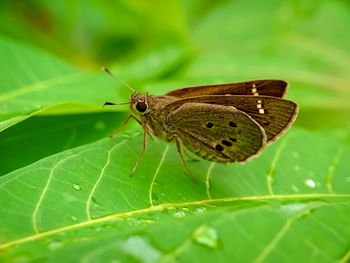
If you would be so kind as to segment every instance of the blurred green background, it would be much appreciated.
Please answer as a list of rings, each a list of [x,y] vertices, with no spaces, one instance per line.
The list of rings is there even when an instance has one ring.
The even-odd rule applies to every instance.
[[[165,85],[177,82],[181,84],[202,84],[262,78],[281,78],[291,82],[289,97],[295,99],[303,106],[298,122],[309,127],[323,127],[341,123],[349,111],[350,41],[350,2],[345,0],[300,1],[296,0],[279,1],[275,0],[263,1],[211,1],[207,0],[173,1],[2,1],[0,5],[1,15],[0,33],[22,42],[46,50],[83,69],[93,71],[99,70],[101,66],[126,65],[146,55],[148,66],[163,68],[156,77],[142,69],[126,73],[130,79],[141,79],[150,76],[156,78],[156,82],[165,81]],[[316,115],[326,117],[328,122],[319,123]],[[172,88],[182,87],[174,84]]]

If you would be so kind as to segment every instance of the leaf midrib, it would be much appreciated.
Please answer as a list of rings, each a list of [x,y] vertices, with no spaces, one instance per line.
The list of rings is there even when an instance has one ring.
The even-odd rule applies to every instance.
[[[0,250],[2,250],[12,246],[25,243],[56,234],[66,231],[100,223],[115,220],[119,218],[123,218],[141,214],[145,213],[161,211],[164,209],[183,207],[197,205],[204,205],[212,203],[226,202],[247,201],[251,201],[289,199],[302,199],[325,198],[350,198],[350,194],[337,194],[329,193],[323,194],[322,192],[317,194],[303,194],[281,195],[269,195],[253,196],[233,197],[213,199],[194,201],[179,203],[165,203],[136,210],[118,213],[94,219],[89,220],[75,224],[62,227],[44,232],[35,234],[22,238],[5,243],[0,245]]]

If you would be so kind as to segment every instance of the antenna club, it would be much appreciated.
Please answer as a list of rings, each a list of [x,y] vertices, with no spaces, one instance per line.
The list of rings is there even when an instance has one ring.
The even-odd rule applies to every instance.
[[[112,73],[107,69],[107,68],[103,66],[101,69],[102,70],[110,74]]]
[[[109,74],[111,76],[120,82],[125,86],[135,93],[136,91],[132,88],[126,83],[118,77],[116,76],[112,73],[105,67],[102,67],[102,71],[103,70]]]

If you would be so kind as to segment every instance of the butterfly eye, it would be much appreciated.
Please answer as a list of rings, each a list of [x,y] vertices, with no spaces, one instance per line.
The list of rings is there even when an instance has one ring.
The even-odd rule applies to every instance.
[[[139,102],[136,104],[136,108],[140,113],[141,111],[141,113],[146,111],[147,109],[147,104],[144,102]]]

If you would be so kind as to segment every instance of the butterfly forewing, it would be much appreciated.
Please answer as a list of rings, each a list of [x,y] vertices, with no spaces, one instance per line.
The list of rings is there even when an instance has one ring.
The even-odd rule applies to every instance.
[[[172,96],[180,98],[186,98],[195,96],[210,95],[227,95],[225,94],[234,95],[259,95],[276,97],[283,98],[286,92],[288,85],[288,83],[282,80],[277,80],[267,79],[265,80],[259,80],[240,82],[223,84],[209,85],[188,87],[174,90],[167,93],[164,95]]]
[[[176,134],[181,143],[185,145],[190,150],[205,159],[222,162],[233,162],[237,161],[241,162],[246,161],[252,157],[258,155],[265,146],[266,140],[266,136],[264,130],[251,118],[246,114],[233,108],[229,108],[224,106],[201,103],[185,103],[169,114],[166,120],[167,128],[172,134]]]

